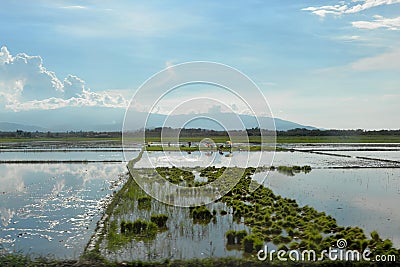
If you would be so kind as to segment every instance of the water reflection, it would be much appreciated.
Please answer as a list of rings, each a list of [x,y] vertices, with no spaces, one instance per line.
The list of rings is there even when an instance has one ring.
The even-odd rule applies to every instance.
[[[100,213],[107,201],[125,178],[119,175],[127,171],[125,164],[20,164],[14,165],[0,164],[0,242],[6,249],[45,255],[49,254],[65,257],[78,257],[92,234]],[[393,168],[359,169],[323,169],[333,167],[399,167],[395,163],[372,161],[355,158],[329,156],[296,151],[276,153],[273,166],[310,165],[315,169],[309,174],[297,173],[293,178],[271,171],[265,182],[276,194],[295,199],[302,205],[309,205],[320,211],[324,211],[336,218],[339,224],[344,225],[360,226],[368,233],[376,229],[384,238],[391,238],[396,246],[400,248],[400,205],[400,169]],[[169,230],[158,235],[154,243],[134,242],[125,250],[110,254],[109,258],[140,259],[170,257],[180,258],[205,257],[212,255],[241,255],[240,252],[226,250],[224,234],[229,229],[239,230],[246,226],[232,221],[230,215],[218,216],[216,224],[202,225],[194,225],[190,223],[190,218],[177,207],[163,208],[153,205],[152,210],[170,215]],[[200,154],[196,152],[182,156],[179,152],[170,152],[166,155],[160,152],[151,152],[134,166],[140,168],[147,168],[153,166],[171,166],[171,157],[178,166],[195,167],[211,164],[221,168],[230,162],[232,166],[257,166],[261,155],[261,165],[268,165],[272,154],[266,151],[262,156],[260,152],[244,153],[239,151],[222,155],[217,152]],[[350,155],[358,156],[366,153],[370,156],[394,159],[400,158],[398,151],[344,151]],[[139,216],[149,217],[151,212],[134,210],[124,218],[132,220]],[[57,152],[44,152],[43,158],[52,159]],[[267,174],[259,172],[255,178],[261,182]],[[102,157],[106,158],[115,152],[105,152]],[[90,156],[99,159],[99,155],[91,152]],[[41,153],[30,153],[29,159]],[[21,153],[12,156],[20,159]],[[135,157],[136,152],[132,152],[131,157]],[[1,158],[8,153],[1,153]]]
[[[146,209],[139,208],[137,201],[144,193],[136,183],[131,185],[129,190],[134,193],[128,198],[123,198],[111,217],[111,225],[115,222],[118,228],[119,224],[122,220],[129,221],[134,221],[138,219],[150,220],[151,215],[156,214],[166,214],[168,217],[167,224],[167,228],[158,233],[153,239],[144,241],[139,239],[134,239],[122,245],[112,243],[113,238],[103,240],[102,247],[102,251],[109,259],[121,261],[126,260],[134,260],[155,261],[165,259],[185,259],[234,256],[238,257],[242,256],[243,251],[228,248],[225,244],[225,233],[229,230],[246,230],[250,233],[250,229],[241,222],[234,220],[231,210],[223,203],[214,203],[206,206],[212,211],[215,210],[215,217],[208,223],[195,223],[189,213],[189,208],[179,207],[168,205],[152,199],[150,207]],[[227,215],[221,215],[221,210],[228,211]]]
[[[100,213],[106,202],[125,179],[125,177],[119,174],[126,172],[126,164],[94,164],[22,164],[14,165],[0,164],[0,214],[1,222],[0,241],[5,249],[33,253],[41,255],[53,255],[71,258],[78,257],[92,234]]]
[[[340,225],[355,226],[360,226],[366,231],[367,235],[375,229],[384,237],[393,240],[395,246],[400,247],[400,237],[396,235],[400,230],[400,179],[400,165],[396,163],[359,159],[361,158],[333,156],[294,151],[296,152],[276,152],[273,164],[275,166],[312,165],[313,171],[308,174],[300,173],[293,177],[289,177],[278,172],[260,173],[256,174],[254,179],[261,183],[267,177],[264,184],[270,187],[276,194],[295,199],[302,205],[310,205],[318,210],[326,212],[336,218]],[[153,165],[160,166],[168,166],[168,162],[162,153],[152,152],[147,159],[140,160],[135,166],[146,167]],[[385,156],[389,155],[393,158],[400,158],[400,151],[353,151],[354,156],[366,153],[371,156]],[[194,152],[188,160],[181,162],[181,166],[189,167],[206,166],[200,161],[196,160],[195,154],[200,152]],[[241,152],[233,152],[233,165],[240,166],[243,159]],[[223,167],[226,158],[217,154],[214,163],[216,167]],[[250,154],[249,165],[255,166],[258,151]],[[171,152],[170,158],[175,156],[179,161],[179,155]],[[343,168],[345,169],[329,169],[333,167]],[[353,169],[350,167],[367,167]],[[352,146],[346,146],[347,150]],[[386,149],[392,146],[385,146]]]
[[[0,160],[5,162],[10,161],[57,161],[125,161],[123,150],[120,148],[113,148],[91,149],[75,149],[26,149],[22,150],[16,149],[4,149],[0,150]],[[140,149],[135,147],[133,148],[129,148],[125,150],[125,155],[128,160],[134,158],[139,154]]]
[[[135,166],[139,168],[146,168],[154,166],[161,167],[174,166],[181,167],[214,166],[218,167],[229,166],[245,167],[252,166],[269,166],[272,160],[272,165],[277,166],[288,166],[299,165],[297,166],[309,165],[314,168],[351,167],[400,167],[400,163],[390,162],[384,162],[377,160],[369,160],[351,157],[344,157],[329,155],[324,155],[298,151],[290,152],[277,152],[275,153],[266,151],[260,152],[243,152],[237,151],[230,153],[226,153],[222,155],[215,152],[211,160],[205,156],[204,152],[195,151],[190,154],[179,152],[146,152],[142,158]],[[400,151],[396,151],[396,156],[400,155]]]
[[[276,193],[283,196],[296,199],[300,205],[308,205],[313,207],[320,211],[324,211],[337,219],[338,224],[348,226],[360,226],[365,230],[367,235],[376,229],[382,237],[391,239],[396,247],[400,247],[400,238],[397,233],[400,233],[400,198],[400,169],[371,168],[373,169],[353,169],[347,170],[329,169],[324,169],[314,170],[308,174],[298,174],[294,177],[289,177],[276,172],[270,172],[264,184],[269,187]]]
[[[15,211],[11,209],[3,207],[1,207],[0,210],[1,219],[1,223],[6,227],[9,225],[12,219],[15,214]]]

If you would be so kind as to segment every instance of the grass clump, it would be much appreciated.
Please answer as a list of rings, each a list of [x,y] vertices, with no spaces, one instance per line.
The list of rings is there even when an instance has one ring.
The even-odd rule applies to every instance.
[[[148,222],[144,220],[140,219],[137,220],[133,222],[131,222],[122,221],[120,224],[121,233],[127,235],[133,235],[145,237],[153,237],[157,234],[158,228],[157,224],[153,222]]]
[[[239,182],[220,200],[232,209],[234,218],[243,218],[246,226],[251,227],[251,235],[245,236],[242,241],[242,249],[248,253],[252,253],[257,250],[262,242],[272,242],[277,246],[294,249],[298,249],[300,251],[312,249],[316,251],[320,251],[336,245],[336,241],[341,238],[345,238],[348,243],[347,248],[361,252],[368,247],[372,251],[372,255],[386,254],[388,250],[393,255],[399,255],[400,251],[394,248],[390,240],[382,240],[376,232],[371,233],[371,238],[369,241],[360,227],[339,227],[335,219],[323,212],[319,212],[313,208],[308,206],[300,207],[295,200],[281,197],[276,195],[268,188],[261,186],[254,191],[249,190],[252,180],[252,176],[255,172],[254,168],[247,168]],[[312,168],[307,166],[277,167],[282,171],[291,172],[308,171]],[[228,231],[226,235],[228,245],[237,244],[237,239],[236,232]],[[217,169],[212,171],[217,173]]]
[[[193,182],[195,178],[194,174],[190,171],[172,166],[174,167],[157,167],[156,170],[159,175],[170,182],[176,184],[180,184],[185,181],[190,184],[193,183]]]
[[[193,218],[194,222],[203,223],[209,223],[210,221],[213,217],[213,215],[207,207],[203,206],[196,206],[198,207],[190,208],[190,216]]]
[[[245,237],[244,238],[242,244],[243,244],[243,248],[246,253],[251,253],[257,251],[258,251],[262,248],[263,244],[263,241],[257,236],[252,234]]]
[[[236,231],[232,230],[228,230],[225,235],[227,239],[227,244],[230,245],[241,244],[243,239],[248,235],[247,231],[245,230]]]
[[[148,196],[143,196],[138,198],[138,209],[150,209],[151,207],[151,198]]]
[[[150,219],[150,221],[155,223],[159,228],[166,228],[166,223],[168,219],[168,216],[165,214],[159,214],[157,215],[152,215]]]
[[[232,230],[228,230],[230,231],[227,231],[225,235],[227,239],[227,244],[230,245],[234,245],[236,243],[235,240],[236,235],[236,231]]]

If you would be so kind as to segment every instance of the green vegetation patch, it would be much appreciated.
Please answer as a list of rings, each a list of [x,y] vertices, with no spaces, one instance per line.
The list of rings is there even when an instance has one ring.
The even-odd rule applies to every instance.
[[[266,243],[271,242],[282,247],[290,247],[300,251],[312,249],[316,251],[322,251],[336,245],[336,241],[343,238],[347,240],[347,246],[349,249],[356,250],[362,253],[364,249],[368,247],[371,251],[373,255],[393,255],[400,256],[400,250],[394,248],[390,240],[382,240],[376,232],[371,232],[371,239],[367,238],[362,229],[358,227],[342,227],[337,225],[336,221],[333,217],[308,206],[300,207],[294,199],[284,198],[276,195],[269,189],[263,186],[258,187],[256,191],[250,191],[249,186],[252,181],[251,177],[255,172],[255,168],[247,168],[242,178],[231,191],[220,200],[233,209],[233,217],[239,221],[243,219],[245,224],[251,228],[251,234],[242,239],[242,247],[244,251],[249,253],[256,252],[261,243]],[[233,232],[227,232],[226,236],[228,240],[228,244],[234,241]],[[298,171],[302,170],[307,171],[309,167],[295,167],[294,170]]]
[[[147,196],[143,196],[138,198],[138,209],[150,209],[151,207],[151,199],[152,201],[151,197]]]
[[[137,220],[133,222],[127,221],[129,222],[127,222],[123,220],[120,224],[120,229],[122,234],[140,236],[140,237],[149,238],[155,237],[156,233],[157,235],[158,225],[152,221],[148,222],[147,221],[140,219]]]
[[[242,244],[242,241],[248,234],[246,230],[234,231],[235,230],[230,230],[226,232],[227,244],[229,245]]]
[[[300,251],[309,250],[321,251],[330,247],[335,247],[337,240],[343,238],[347,240],[347,247],[362,252],[365,248],[369,248],[373,255],[395,255],[400,258],[400,251],[393,247],[392,241],[381,239],[378,233],[372,232],[369,238],[360,227],[345,227],[339,226],[333,217],[308,206],[300,207],[294,199],[284,198],[273,193],[271,189],[261,186],[254,190],[250,190],[250,184],[254,183],[252,176],[258,171],[263,171],[262,168],[217,168],[212,166],[204,169],[194,168],[190,169],[166,168],[157,168],[157,172],[165,179],[178,184],[183,183],[193,183],[195,178],[194,171],[199,173],[200,177],[207,178],[207,183],[214,181],[227,173],[239,171],[244,173],[238,183],[224,196],[219,201],[225,205],[218,213],[213,204],[188,208],[187,210],[194,223],[208,224],[219,216],[230,214],[237,223],[243,223],[250,229],[239,231],[228,230],[225,234],[227,246],[255,255],[262,246],[267,243],[273,243],[278,248],[286,250],[293,249]],[[166,228],[168,216],[164,214],[157,214],[156,210],[152,210],[152,201],[136,183],[131,176],[126,185],[116,195],[118,202],[113,204],[113,210],[110,214],[110,219],[106,226],[107,240],[106,238],[107,249],[114,250],[120,248],[133,240],[153,240],[159,231]],[[272,169],[282,172],[292,173],[307,172],[312,168],[308,166],[280,166]],[[148,174],[152,175],[155,170],[139,169],[136,174]],[[132,212],[141,216],[134,221],[126,220]]]
[[[168,227],[166,225],[168,219],[168,215],[164,214],[159,214],[157,215],[152,215],[150,219],[152,221],[150,222],[154,222],[159,228],[164,228]]]
[[[195,223],[204,223],[208,224],[214,216],[206,206],[198,206],[196,207],[190,207],[190,215],[193,219]]]
[[[168,168],[170,167],[157,167],[156,170],[159,175],[170,182],[175,184],[179,184],[185,181],[188,182],[193,182],[195,178],[194,174],[190,171],[174,167]]]

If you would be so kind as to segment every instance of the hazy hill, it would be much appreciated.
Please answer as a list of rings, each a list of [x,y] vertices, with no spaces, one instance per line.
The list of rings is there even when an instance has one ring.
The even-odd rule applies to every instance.
[[[29,131],[98,131],[121,131],[125,113],[124,109],[89,107],[71,108],[70,107],[52,110],[37,110],[17,112],[4,112],[0,113],[0,117],[4,122],[0,124],[0,131],[14,131],[18,130]],[[215,114],[198,114],[204,117],[210,116],[224,123],[228,130],[235,129],[243,129],[243,125],[247,128],[252,128],[257,127],[258,123],[254,117],[247,115],[240,115],[240,120],[237,119],[237,115],[232,113],[219,113]],[[167,122],[164,126],[176,128],[182,127],[184,124],[186,128],[199,128],[217,130],[221,130],[221,126],[211,120],[201,119],[192,121],[185,125],[184,123],[191,119],[193,115],[175,115],[168,118]],[[276,129],[284,131],[297,128],[316,129],[315,127],[308,126],[285,120],[275,118]],[[147,117],[147,113],[135,112],[131,117],[132,119],[127,126],[129,130],[135,130],[143,128]],[[149,118],[145,128],[153,128],[162,126],[166,116],[158,114],[152,114]],[[267,125],[267,128],[272,128],[273,120],[268,117],[259,117],[258,119],[262,125]],[[239,125],[239,121],[244,124]]]
[[[30,132],[37,132],[35,131],[43,132],[48,131],[48,130],[42,127],[34,126],[30,125],[26,125],[22,124],[5,122],[0,122],[0,131],[8,131],[13,132],[19,130]]]

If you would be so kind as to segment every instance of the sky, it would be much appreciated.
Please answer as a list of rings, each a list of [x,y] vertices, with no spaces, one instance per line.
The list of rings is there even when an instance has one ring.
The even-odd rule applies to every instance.
[[[285,0],[261,1],[106,1],[51,1],[47,0],[15,1],[6,1],[1,2],[0,16],[0,121],[8,121],[7,114],[23,111],[89,107],[125,109],[137,89],[151,76],[169,66],[192,61],[208,61],[226,64],[246,74],[260,89],[265,96],[275,117],[321,128],[356,129],[400,129],[400,0],[299,1]],[[212,94],[217,98],[223,98],[215,88],[194,89],[189,85],[185,93],[172,95],[158,111],[167,114],[173,106],[183,101],[183,95],[200,96]],[[205,112],[204,107],[200,105],[189,112]],[[149,94],[149,98],[159,97]]]

